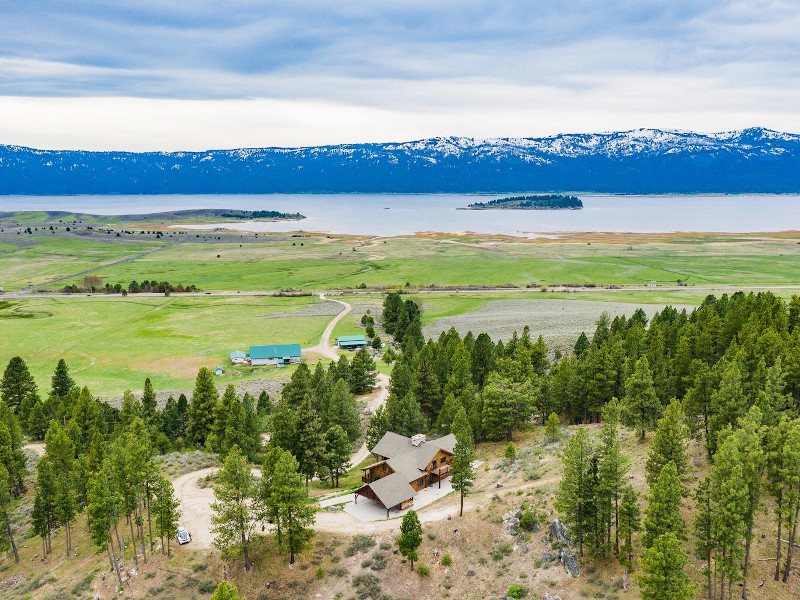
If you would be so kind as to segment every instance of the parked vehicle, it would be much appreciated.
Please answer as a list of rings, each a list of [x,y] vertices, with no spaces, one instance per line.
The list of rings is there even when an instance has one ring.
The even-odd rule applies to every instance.
[[[191,535],[184,526],[178,526],[177,537],[178,542],[182,545],[191,542]]]

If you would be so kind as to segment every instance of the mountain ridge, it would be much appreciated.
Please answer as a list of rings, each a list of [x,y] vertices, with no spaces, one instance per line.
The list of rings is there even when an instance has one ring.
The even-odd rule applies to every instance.
[[[95,194],[393,192],[398,193],[556,191],[576,190],[612,193],[777,193],[800,192],[800,135],[756,127],[739,130],[705,134],[688,131],[641,128],[618,132],[558,134],[554,136],[478,138],[450,136],[400,142],[291,147],[254,147],[197,151],[151,152],[48,150],[0,144],[0,194]]]

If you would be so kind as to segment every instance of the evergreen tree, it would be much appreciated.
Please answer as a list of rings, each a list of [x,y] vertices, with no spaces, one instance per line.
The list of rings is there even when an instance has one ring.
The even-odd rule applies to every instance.
[[[156,534],[160,536],[162,545],[162,553],[166,548],[167,556],[171,556],[170,545],[171,539],[177,535],[178,529],[178,524],[181,513],[179,509],[180,504],[175,495],[173,486],[167,479],[161,476],[156,476],[153,487],[154,497],[152,509],[155,515],[155,522]]]
[[[483,406],[483,434],[487,439],[494,440],[505,439],[510,442],[513,438],[513,429],[525,423],[535,411],[536,393],[529,380],[516,383],[496,373],[491,373],[488,377],[482,394]]]
[[[51,548],[51,538],[52,532],[58,523],[58,514],[56,502],[57,482],[50,460],[45,456],[40,459],[37,466],[36,492],[32,517],[33,532],[42,538],[43,548],[43,558],[49,553]]]
[[[151,382],[149,378],[145,378],[144,387],[141,403],[142,405],[142,415],[146,425],[151,428],[158,429],[159,425],[157,406],[157,398]]]
[[[663,468],[650,490],[647,498],[648,502],[644,524],[645,532],[642,541],[645,548],[650,548],[658,537],[667,532],[672,532],[680,539],[686,539],[685,526],[680,512],[683,489],[677,474],[677,470],[674,463],[669,462]]]
[[[376,378],[376,371],[375,364],[366,347],[362,347],[353,357],[350,373],[350,379],[349,383],[351,392],[356,395],[366,394],[374,389]]]
[[[257,411],[262,414],[268,415],[272,412],[273,406],[272,400],[266,390],[262,390],[259,396],[257,406]]]
[[[460,509],[459,516],[463,516],[463,506],[464,496],[474,483],[475,470],[472,464],[476,458],[473,443],[473,437],[464,408],[460,407],[454,420],[454,433],[456,437],[456,443],[454,449],[454,454],[451,461],[451,485],[460,495]]]
[[[189,443],[197,447],[204,447],[212,428],[218,396],[217,388],[214,383],[212,372],[204,366],[197,374],[194,390],[188,410],[187,435]]]
[[[273,509],[275,516],[275,523],[279,533],[279,546],[281,550],[290,552],[290,565],[294,564],[296,553],[303,551],[309,544],[313,531],[310,527],[314,522],[315,509],[308,501],[308,491],[303,486],[302,478],[298,470],[298,461],[289,453],[284,451],[276,457],[272,471],[270,491],[268,506]]]
[[[322,465],[325,452],[325,433],[323,429],[321,420],[311,404],[310,400],[306,399],[299,405],[297,413],[297,434],[296,457],[299,464],[299,470],[306,478],[306,487]]]
[[[383,436],[390,428],[389,420],[383,406],[379,406],[370,418],[367,429],[365,442],[367,448],[371,451],[377,444]]]
[[[775,503],[775,518],[777,525],[776,550],[776,566],[774,576],[776,582],[780,577],[782,560],[782,537],[784,529],[793,539],[800,501],[800,421],[784,415],[777,426],[771,429],[768,436],[766,467],[768,482],[768,490]],[[792,547],[790,544],[786,553],[791,554]],[[788,579],[788,567],[786,571]]]
[[[622,540],[622,545],[620,549],[619,560],[624,566],[627,572],[633,570],[633,534],[642,529],[641,518],[641,513],[638,503],[638,494],[629,483],[624,489],[621,502],[619,508],[619,515],[617,529],[619,536]]]
[[[26,458],[22,448],[22,430],[13,411],[0,399],[0,462],[6,469],[9,476],[10,493],[16,497],[24,491],[24,477],[26,473]]]
[[[400,400],[387,404],[386,416],[389,423],[389,429],[394,432],[409,437],[426,431],[428,426],[427,421],[414,394],[410,392]]]
[[[298,407],[303,401],[309,397],[312,392],[311,371],[306,363],[300,363],[288,382],[281,390],[281,400],[285,402],[287,406],[294,408]]]
[[[16,563],[19,563],[19,557],[12,529],[12,522],[10,513],[11,501],[11,489],[8,470],[0,463],[0,549],[5,549],[10,547]]]
[[[644,439],[646,430],[653,428],[661,414],[662,406],[656,394],[647,358],[643,356],[636,361],[633,372],[625,383],[625,395],[621,404],[621,419],[623,424],[639,431],[641,439]]]
[[[58,522],[64,526],[67,555],[71,550],[71,525],[78,509],[73,486],[75,447],[72,441],[57,421],[52,421],[46,436],[46,450],[45,455],[52,465],[56,480],[55,497],[55,504]]]
[[[111,529],[115,526],[117,508],[115,503],[113,486],[109,481],[107,474],[110,466],[106,465],[90,479],[87,494],[87,519],[90,529],[92,542],[99,548],[105,547],[107,551],[112,570],[117,573],[118,581],[121,590],[123,585],[120,567],[112,547]]]
[[[243,596],[239,595],[237,588],[225,581],[221,581],[218,585],[213,594],[210,600],[246,600]]]
[[[414,560],[418,560],[418,549],[422,542],[423,529],[416,512],[412,508],[404,516],[401,523],[400,530],[401,535],[398,540],[399,551],[404,557],[410,561],[411,570],[413,571]]]
[[[706,477],[699,482],[694,495],[697,510],[694,524],[697,537],[696,548],[696,555],[705,562],[704,570],[707,578],[707,594],[708,600],[712,599],[713,590],[712,577],[712,559],[715,547],[710,489],[710,478]]]
[[[8,364],[0,381],[0,399],[4,402],[13,410],[17,410],[28,397],[36,394],[37,388],[33,378],[28,369],[27,365],[21,357],[17,356],[11,359]]]
[[[581,358],[584,353],[588,350],[591,345],[585,332],[581,332],[574,346],[573,351],[576,357]]]
[[[717,438],[721,430],[727,426],[736,423],[740,417],[744,416],[747,409],[747,398],[744,392],[744,385],[742,373],[739,363],[735,360],[731,360],[722,367],[721,379],[717,390],[712,393],[710,409],[708,440],[709,447],[712,454],[717,450]]]
[[[347,434],[341,426],[334,425],[325,432],[325,450],[322,463],[328,471],[331,479],[331,483],[334,488],[339,488],[339,478],[342,473],[346,473],[350,466],[350,454],[351,448],[350,441]]]
[[[238,446],[234,446],[226,456],[218,473],[217,482],[214,488],[215,501],[210,505],[214,513],[211,518],[215,545],[226,557],[242,553],[246,572],[250,570],[251,564],[249,554],[250,537],[255,527],[253,502],[256,486],[250,467]]]
[[[435,430],[437,432],[446,433],[451,431],[452,423],[459,409],[464,408],[458,398],[451,393],[445,397],[444,403],[436,421]]]
[[[472,350],[471,362],[473,381],[479,390],[482,389],[489,374],[494,369],[495,355],[495,347],[487,333],[481,333],[476,338]]]
[[[121,422],[124,428],[129,428],[135,418],[138,418],[142,416],[142,407],[140,402],[130,390],[126,390],[123,394],[120,415]]]
[[[64,359],[60,359],[57,365],[54,373],[51,379],[51,396],[58,398],[65,398],[71,389],[73,389],[76,385],[69,374],[69,370]]]
[[[598,485],[596,503],[598,509],[598,517],[604,526],[605,533],[604,537],[607,544],[611,545],[611,529],[613,524],[615,535],[613,546],[615,553],[619,554],[619,503],[624,492],[626,475],[630,465],[629,459],[622,453],[618,430],[620,408],[618,402],[614,397],[603,409],[603,426],[600,437],[600,445],[598,451]]]
[[[473,382],[471,358],[471,354],[463,341],[458,344],[452,359],[450,374],[447,380],[443,391],[445,398],[451,394],[459,400],[468,413],[470,409],[475,395],[475,387]]]
[[[413,388],[412,389],[415,396],[419,402],[424,415],[430,422],[435,419],[442,407],[443,399],[441,395],[441,389],[439,380],[427,352],[421,352],[416,369]]]
[[[556,493],[555,508],[562,516],[577,537],[579,548],[579,554],[583,556],[584,539],[591,515],[586,506],[593,500],[590,490],[590,465],[593,452],[588,432],[584,429],[578,429],[566,444],[562,456],[563,469],[561,482]]]
[[[547,418],[545,428],[545,437],[547,442],[551,443],[557,441],[561,436],[560,422],[557,414],[553,412]]]
[[[328,409],[328,426],[339,425],[347,434],[348,438],[351,442],[356,440],[360,434],[360,418],[357,406],[354,398],[350,392],[347,385],[344,380],[338,379],[333,385],[330,391],[330,399]]]
[[[671,462],[675,465],[678,477],[682,479],[688,472],[687,442],[689,433],[685,420],[685,415],[679,402],[673,400],[667,407],[662,418],[658,422],[651,444],[646,464],[646,477],[648,485],[652,487],[663,468],[667,463]]]
[[[289,405],[287,401],[281,398],[269,420],[268,429],[270,436],[270,446],[277,447],[287,450],[295,454],[299,452],[298,433],[299,422],[297,413],[294,407]]]
[[[640,593],[642,600],[689,600],[694,595],[694,586],[685,571],[688,561],[688,557],[677,536],[671,532],[666,532],[655,539],[652,544],[643,555],[641,562],[643,574],[639,577]]]

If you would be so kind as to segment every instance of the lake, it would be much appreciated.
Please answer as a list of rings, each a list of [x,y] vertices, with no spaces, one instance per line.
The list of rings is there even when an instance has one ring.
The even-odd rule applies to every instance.
[[[289,195],[278,195],[28,196],[0,196],[0,211],[35,210],[58,210],[110,215],[201,208],[231,208],[249,210],[276,210],[284,212],[300,212],[309,218],[301,221],[225,223],[225,228],[267,232],[316,231],[331,233],[387,236],[406,235],[418,232],[465,232],[532,236],[536,234],[567,232],[668,232],[679,231],[744,233],[767,231],[800,230],[800,195],[756,195],[624,196],[577,194],[584,202],[583,210],[537,211],[502,210],[472,211],[455,210],[471,203],[502,196],[480,196],[457,194],[406,195],[402,194],[343,194]]]

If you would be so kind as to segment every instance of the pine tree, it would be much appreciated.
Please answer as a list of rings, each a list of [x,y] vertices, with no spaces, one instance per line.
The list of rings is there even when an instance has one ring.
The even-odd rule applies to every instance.
[[[246,600],[243,596],[239,595],[237,588],[225,581],[221,581],[218,585],[213,594],[210,600]]]
[[[128,428],[132,423],[134,419],[142,416],[142,408],[141,403],[130,390],[124,390],[120,413],[120,417],[123,427]]]
[[[451,394],[459,400],[468,413],[470,409],[475,395],[475,387],[473,381],[472,373],[471,354],[462,340],[458,345],[452,358],[450,374],[443,391],[445,398]]]
[[[146,425],[154,430],[159,429],[159,415],[157,409],[157,398],[151,382],[149,378],[145,378],[143,393],[141,402],[142,406],[142,415]]]
[[[346,432],[348,437],[351,442],[356,440],[360,434],[360,418],[357,406],[354,398],[350,392],[347,385],[344,380],[338,379],[333,385],[330,391],[330,398],[328,410],[329,414],[327,419],[329,426],[338,425]]]
[[[680,539],[686,539],[685,526],[680,513],[683,489],[677,474],[677,470],[674,463],[669,462],[663,468],[650,490],[647,498],[648,502],[644,524],[645,532],[642,541],[645,548],[650,548],[658,537],[667,532],[672,532]]]
[[[471,363],[472,369],[473,381],[479,390],[482,390],[489,373],[494,369],[495,355],[495,347],[487,333],[481,333],[476,337],[472,350]]]
[[[313,530],[309,527],[314,523],[315,508],[308,502],[308,491],[303,486],[302,478],[298,470],[298,462],[290,453],[283,451],[276,459],[273,467],[268,505],[274,509],[275,520],[279,533],[279,547],[284,551],[290,551],[290,564],[294,564],[296,553],[303,551],[308,545],[313,534]]]
[[[59,398],[65,398],[71,389],[75,388],[75,384],[71,377],[66,363],[64,359],[60,359],[57,365],[51,380],[51,396]]]
[[[187,434],[188,442],[197,447],[204,447],[207,437],[211,432],[214,416],[214,412],[218,399],[218,393],[213,378],[212,372],[208,368],[202,367],[198,373],[194,390],[188,410]]]
[[[678,477],[682,479],[688,472],[687,442],[689,433],[685,420],[685,415],[679,402],[673,400],[667,407],[662,418],[658,422],[651,444],[646,464],[646,478],[649,486],[653,486],[663,468],[667,463],[671,462],[675,465]]]
[[[443,399],[441,392],[441,385],[427,352],[421,352],[415,372],[413,390],[414,395],[419,402],[424,415],[430,422],[435,419],[442,407]]]
[[[436,420],[435,431],[446,433],[452,430],[451,429],[453,420],[459,409],[463,407],[460,400],[454,395],[451,393],[446,396],[441,410]]]
[[[354,356],[352,362],[350,372],[350,390],[354,395],[359,395],[371,392],[375,388],[376,374],[375,364],[366,347],[362,347]]]
[[[426,431],[428,426],[427,421],[414,394],[409,393],[399,401],[387,403],[386,415],[389,423],[390,430],[400,435],[404,435],[409,437]]]
[[[28,369],[27,365],[21,357],[17,356],[11,359],[8,364],[0,381],[0,399],[4,402],[13,410],[18,410],[27,397],[36,394],[37,388],[34,380]]]
[[[527,422],[535,411],[536,393],[530,381],[516,383],[496,373],[491,373],[488,377],[482,394],[483,406],[483,434],[487,439],[513,441],[513,429]]]
[[[322,422],[317,413],[311,405],[310,399],[306,399],[299,406],[297,412],[297,442],[295,455],[299,464],[299,469],[306,479],[306,487],[322,465],[325,451],[325,432],[322,428]]]
[[[566,444],[562,455],[563,469],[562,478],[556,493],[555,507],[578,538],[579,554],[583,557],[583,547],[587,526],[591,517],[586,507],[593,499],[590,493],[590,465],[593,452],[588,432],[584,429],[578,429]]]
[[[107,463],[101,470],[90,479],[87,494],[87,518],[91,533],[91,538],[96,547],[105,547],[107,551],[112,570],[116,572],[120,589],[123,585],[120,569],[113,548],[111,530],[115,525],[117,508],[115,503],[113,486],[109,481],[107,474],[111,467]]]
[[[412,572],[414,568],[414,561],[418,559],[418,549],[422,542],[423,537],[423,529],[416,512],[412,508],[404,516],[401,523],[400,530],[401,535],[398,540],[399,552],[410,562]]]
[[[688,561],[688,557],[679,540],[673,532],[666,532],[655,539],[642,558],[641,563],[643,574],[639,577],[640,593],[642,600],[689,600],[694,595],[694,586],[685,571]]]
[[[598,516],[605,527],[605,540],[607,544],[611,545],[611,529],[613,524],[615,535],[613,546],[615,553],[619,553],[619,503],[624,491],[626,476],[631,461],[622,453],[618,430],[619,416],[620,411],[618,401],[614,397],[602,411],[604,422],[600,437],[600,445],[598,451],[598,485],[596,502],[598,506]]]
[[[251,566],[249,551],[250,536],[255,527],[253,502],[256,486],[251,470],[238,446],[234,446],[226,456],[218,473],[217,482],[214,488],[215,501],[210,505],[214,513],[211,518],[214,537],[213,545],[226,556],[242,554],[244,558],[245,571],[249,571]]]
[[[621,405],[621,419],[623,424],[639,431],[640,439],[644,439],[646,430],[653,428],[661,414],[662,406],[656,394],[647,358],[643,356],[636,361],[633,372],[625,383],[625,393]]]
[[[266,390],[262,390],[259,396],[257,406],[257,411],[261,414],[267,415],[271,413],[273,408],[273,404],[271,399],[269,395]]]
[[[32,518],[32,524],[34,533],[42,538],[43,546],[43,557],[50,553],[51,544],[51,535],[58,522],[56,500],[57,481],[50,461],[46,456],[40,459],[37,465],[36,493]]]
[[[11,490],[9,474],[5,467],[0,463],[0,549],[5,549],[10,547],[16,563],[20,561],[12,529],[12,525],[10,512],[11,502]]]
[[[561,436],[560,422],[557,414],[553,412],[548,415],[545,427],[545,437],[547,442],[552,443],[558,440]]]
[[[619,536],[622,540],[622,545],[620,549],[619,560],[624,566],[627,572],[633,570],[633,534],[642,529],[641,518],[641,513],[638,503],[638,494],[629,483],[624,489],[621,502],[619,508],[619,513],[617,529]]]
[[[72,441],[57,421],[52,421],[46,436],[46,450],[45,455],[52,465],[56,480],[55,497],[55,504],[58,522],[64,526],[65,530],[66,550],[68,554],[71,550],[71,525],[77,512],[77,503],[73,486],[75,446]]]
[[[162,547],[162,553],[166,548],[167,556],[170,556],[170,540],[177,535],[179,521],[181,513],[179,509],[180,504],[175,495],[173,486],[167,479],[161,476],[157,476],[153,484],[154,498],[152,509],[155,515],[155,521],[156,533],[161,537]]]
[[[351,448],[350,441],[347,434],[341,426],[334,425],[325,432],[325,451],[323,457],[323,464],[327,469],[331,479],[331,483],[334,488],[339,488],[339,478],[342,473],[346,473],[350,466],[350,454]]]
[[[27,460],[22,448],[22,430],[13,411],[0,399],[0,462],[7,470],[9,475],[10,493],[16,497],[24,491],[24,477],[26,473],[26,464]]]
[[[704,570],[707,578],[707,600],[712,600],[713,591],[712,574],[712,559],[715,547],[710,489],[710,479],[706,477],[699,482],[694,495],[697,510],[694,524],[697,537],[696,548],[696,555],[705,562]]]
[[[747,398],[744,392],[744,385],[742,372],[737,360],[732,360],[722,367],[721,379],[718,388],[711,396],[708,439],[709,447],[712,455],[716,451],[718,434],[728,425],[736,423],[740,417],[744,416],[747,409]]]
[[[465,495],[474,483],[475,470],[472,464],[476,458],[473,443],[473,437],[464,408],[460,407],[454,420],[453,432],[456,437],[456,443],[454,449],[454,454],[451,461],[451,485],[460,495],[460,509],[459,516],[463,516],[463,503]]]
[[[800,507],[800,434],[800,422],[784,414],[778,425],[769,430],[768,439],[766,465],[768,481],[768,490],[775,502],[775,518],[777,525],[776,550],[776,566],[774,576],[776,581],[780,578],[782,551],[782,533],[784,529],[791,534],[797,521],[797,512],[796,507]],[[790,545],[787,551],[792,551]]]

